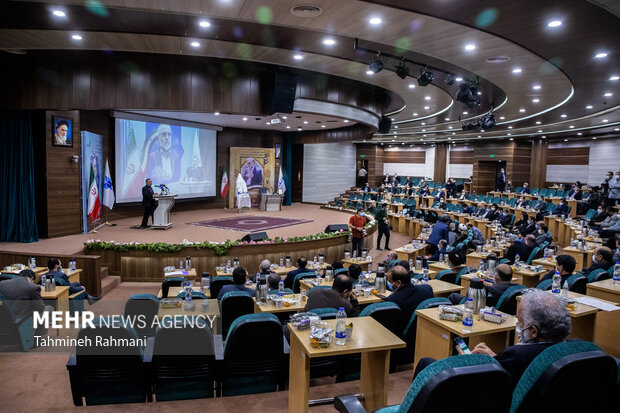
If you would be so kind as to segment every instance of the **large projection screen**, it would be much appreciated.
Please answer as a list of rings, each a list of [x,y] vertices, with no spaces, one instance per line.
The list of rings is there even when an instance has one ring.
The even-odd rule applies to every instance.
[[[130,115],[125,118],[115,113],[115,149],[116,203],[138,202],[142,200],[141,189],[144,185],[146,178],[151,178],[154,185],[164,184],[170,189],[170,193],[178,195],[178,199],[194,198],[216,196],[216,162],[217,140],[216,131],[193,126],[167,119],[150,118],[146,119],[134,118]]]

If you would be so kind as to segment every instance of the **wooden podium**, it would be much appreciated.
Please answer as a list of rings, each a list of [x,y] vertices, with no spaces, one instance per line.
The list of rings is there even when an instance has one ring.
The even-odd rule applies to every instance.
[[[176,195],[157,195],[156,198],[159,202],[158,206],[154,212],[152,229],[167,229],[173,225],[170,221],[170,211],[175,203],[175,199]]]

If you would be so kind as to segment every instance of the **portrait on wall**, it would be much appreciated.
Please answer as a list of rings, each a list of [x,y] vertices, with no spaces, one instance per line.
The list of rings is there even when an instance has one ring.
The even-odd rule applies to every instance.
[[[52,116],[52,145],[55,146],[73,147],[72,130],[72,119],[64,117]]]
[[[279,144],[275,144],[275,157],[276,159],[280,159],[281,155],[281,145]]]

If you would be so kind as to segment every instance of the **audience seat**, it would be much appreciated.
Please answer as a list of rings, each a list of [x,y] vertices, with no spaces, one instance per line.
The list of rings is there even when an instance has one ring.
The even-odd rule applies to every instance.
[[[574,274],[567,279],[566,281],[568,285],[569,291],[570,291],[585,295],[587,292],[587,286],[588,278],[579,273],[578,274]]]
[[[307,270],[307,272],[303,272],[296,275],[293,282],[293,290],[295,294],[301,293],[300,292],[300,280],[308,278],[316,278],[316,277],[315,273],[311,270]]]
[[[438,273],[435,277],[435,279],[454,284],[456,283],[457,275],[457,274],[453,272],[454,271],[447,269],[449,270],[443,270]]]
[[[233,280],[231,276],[216,276],[211,280],[210,285],[210,298],[217,298],[223,286],[233,284]]]
[[[192,290],[191,295],[192,299],[207,299],[206,295],[202,292],[200,291],[196,291]],[[179,298],[184,299],[186,295],[185,291],[181,291],[177,294],[176,298]]]
[[[596,211],[595,209],[589,209],[586,213],[584,217],[584,220],[589,220],[595,215]]]
[[[153,321],[157,315],[159,308],[159,300],[155,295],[149,294],[135,294],[130,296],[125,305],[123,315],[131,318],[139,316],[144,316],[144,325],[142,326],[137,322],[134,327],[140,337],[146,336],[151,337],[155,335],[156,328],[153,324]]]
[[[540,282],[536,287],[538,289],[546,291],[547,290],[551,289],[552,284],[553,280],[552,279],[548,279]]]
[[[397,361],[398,364],[406,364],[413,363],[415,351],[415,344],[417,328],[417,314],[414,312],[411,317],[407,322],[402,334],[406,343],[406,347]],[[437,307],[441,305],[451,305],[450,300],[444,297],[435,297],[422,301],[415,310],[419,310]]]
[[[603,280],[611,278],[611,276],[609,272],[604,270],[604,269],[599,268],[589,273],[587,277],[589,283]]]
[[[184,284],[183,283],[189,281],[184,277],[170,277],[163,280],[161,289],[162,291],[162,298],[167,298],[168,296],[169,288],[172,287],[180,287]]]
[[[516,285],[508,288],[499,298],[495,307],[500,311],[512,315],[516,315],[516,311],[517,303],[516,297],[522,294],[524,289],[527,288],[523,285]]]
[[[15,345],[22,351],[27,351],[34,347],[33,319],[32,315],[28,316],[24,318],[16,319],[12,307],[0,293],[0,345],[7,346]],[[13,302],[12,305],[20,305],[20,302]]]
[[[244,315],[254,313],[254,301],[249,293],[244,291],[232,291],[223,295],[222,299],[219,303],[221,317],[222,335],[226,336],[230,327],[237,318]]]

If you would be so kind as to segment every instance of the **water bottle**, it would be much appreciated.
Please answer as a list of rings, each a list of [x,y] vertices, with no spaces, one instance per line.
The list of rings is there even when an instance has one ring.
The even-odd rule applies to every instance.
[[[269,293],[268,286],[265,279],[264,278],[260,280],[259,289],[258,287],[257,293],[259,294],[260,298],[256,297],[258,302],[260,299],[260,303],[265,304],[266,304],[267,300],[267,297]]]
[[[336,316],[336,324],[335,335],[336,341],[335,341],[337,345],[345,345],[346,341],[346,320],[347,316],[344,310],[344,307],[340,307],[338,312]]]
[[[483,272],[484,272],[484,260],[480,260],[479,265],[478,271]]]
[[[575,239],[571,237],[570,243],[570,247],[574,247],[575,245]]]
[[[410,270],[415,267],[414,266],[413,260],[411,257],[409,260],[409,266]]]
[[[472,298],[467,298],[467,301],[465,305],[465,309],[462,322],[463,326],[463,330],[461,330],[465,333],[470,333],[472,332],[473,322],[473,302]]]
[[[36,267],[36,259],[33,257],[32,256],[29,260],[29,265],[32,270],[34,270]]]
[[[429,272],[428,268],[425,267],[423,271],[423,280],[425,284],[429,282]]]
[[[279,265],[280,267],[284,267],[284,260],[281,256],[279,263]]]
[[[614,267],[613,278],[613,285],[616,286],[620,286],[620,262],[617,262]]]
[[[517,254],[515,256],[515,265],[518,265],[520,262],[520,256],[521,255]]]
[[[201,281],[202,292],[206,294],[206,292],[210,290],[210,279],[208,275],[203,273],[203,275]]]
[[[364,282],[364,278],[363,274],[360,274],[358,278],[358,289],[361,291],[363,288]]]
[[[556,269],[552,282],[552,290],[551,288],[552,293],[556,294],[560,294],[561,284],[561,276],[557,270]]]
[[[41,287],[42,290],[45,291],[46,291],[46,276],[44,275],[42,275],[40,279]]]
[[[186,311],[191,311],[192,307],[192,296],[190,288],[185,291],[185,296],[183,304],[183,309]]]
[[[283,297],[285,295],[284,288],[284,281],[282,280],[280,280],[278,286],[278,295],[279,297]]]
[[[567,298],[568,298],[568,295],[569,289],[567,281],[565,281],[563,285],[561,293],[562,297]]]
[[[353,259],[356,259],[357,257],[357,250],[356,248],[353,252]]]
[[[183,270],[184,266],[183,268],[183,260],[180,260],[179,269],[182,270]]]
[[[314,255],[313,260],[314,265],[317,265],[318,263],[318,259],[316,255]]]
[[[290,256],[286,256],[285,262],[286,266],[286,267],[290,268],[292,264],[291,259],[291,257]]]
[[[439,258],[439,262],[442,263],[444,262],[444,254],[442,253],[440,253]]]
[[[75,271],[76,269],[76,260],[73,258],[72,258],[69,264],[69,268],[71,271]]]
[[[188,271],[192,270],[191,269],[191,259],[188,255],[185,260],[185,269]]]

